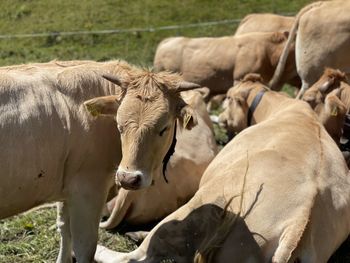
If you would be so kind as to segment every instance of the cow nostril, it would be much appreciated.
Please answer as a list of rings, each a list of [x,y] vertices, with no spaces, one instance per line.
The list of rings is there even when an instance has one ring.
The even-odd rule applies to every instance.
[[[137,175],[135,179],[135,184],[136,184],[140,183],[141,179],[141,176],[139,175]]]

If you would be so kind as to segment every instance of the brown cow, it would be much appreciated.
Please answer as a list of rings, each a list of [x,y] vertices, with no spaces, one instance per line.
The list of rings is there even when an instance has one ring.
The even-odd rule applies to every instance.
[[[243,18],[238,27],[235,33],[235,36],[254,32],[271,32],[282,31],[280,32],[288,31],[292,28],[295,18],[293,17],[274,14],[268,13],[254,13],[248,15]]]
[[[217,148],[213,132],[213,128],[201,94],[197,90],[185,92],[181,94],[185,102],[192,107],[196,114],[198,123],[191,131],[181,130],[178,126],[176,135],[177,141],[174,153],[169,162],[166,173],[167,183],[160,172],[153,176],[154,183],[151,187],[137,191],[123,189],[119,189],[116,197],[106,205],[112,214],[106,222],[101,223],[100,227],[109,229],[117,226],[123,220],[131,224],[145,224],[160,219],[174,211],[188,201],[198,189],[200,180],[204,171],[217,152]]]
[[[349,14],[350,6],[350,1],[346,0],[335,0],[333,1],[325,1],[312,3],[303,8],[298,14],[290,34],[284,51],[280,59],[273,78],[269,84],[272,89],[278,86],[280,81],[280,77],[284,74],[284,67],[286,59],[290,57],[290,46],[295,46],[296,69],[302,81],[302,88],[297,97],[301,98],[302,94],[321,77],[324,67],[338,68],[350,75],[350,18]]]
[[[95,257],[98,262],[110,263],[141,262],[174,262],[183,263],[192,262],[196,251],[209,262],[231,263],[236,262],[316,262],[325,263],[350,233],[350,178],[348,168],[340,151],[306,102],[289,98],[273,91],[268,91],[266,87],[258,82],[247,79],[233,88],[229,95],[231,101],[228,106],[244,113],[236,116],[236,123],[247,123],[249,108],[252,110],[255,99],[261,97],[252,114],[252,121],[255,125],[241,132],[221,150],[207,168],[202,178],[199,189],[193,198],[186,204],[170,215],[155,227],[139,248],[129,254],[117,253],[99,246]],[[226,204],[233,217],[223,229],[217,227],[215,207],[224,209]],[[209,239],[214,241],[203,247],[202,243]],[[263,258],[258,257],[260,250]],[[208,254],[206,248],[210,250]]]
[[[166,70],[174,72],[181,72],[185,80],[190,81],[209,88],[212,96],[219,94],[224,94],[232,85],[234,81],[239,81],[248,73],[260,73],[266,81],[270,80],[273,74],[288,37],[287,33],[277,32],[251,33],[238,36],[230,36],[214,38],[194,38],[178,37],[168,38],[164,40],[158,45],[154,59],[154,66],[157,71]],[[297,76],[294,58],[292,54],[288,59],[288,68],[285,72],[278,88],[279,90],[284,82],[293,82]],[[292,46],[289,53],[294,54],[294,49]]]

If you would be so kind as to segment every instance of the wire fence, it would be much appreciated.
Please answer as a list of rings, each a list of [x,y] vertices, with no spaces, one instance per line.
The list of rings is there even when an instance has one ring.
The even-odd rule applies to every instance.
[[[65,36],[90,35],[115,34],[135,33],[150,32],[164,31],[191,28],[212,26],[230,24],[236,24],[240,23],[243,19],[230,19],[226,20],[214,21],[194,23],[179,25],[172,25],[156,27],[137,28],[121,29],[100,30],[82,31],[60,32],[49,32],[37,33],[15,34],[6,34],[0,35],[0,39],[30,38],[46,37]],[[291,16],[296,14],[293,13],[286,13],[282,14],[278,14],[280,15]]]

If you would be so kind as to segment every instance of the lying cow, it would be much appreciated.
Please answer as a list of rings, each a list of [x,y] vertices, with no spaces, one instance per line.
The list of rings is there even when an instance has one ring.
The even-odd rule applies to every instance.
[[[345,73],[335,69],[327,68],[324,72],[320,79],[305,92],[302,98],[305,101],[312,107],[319,117],[320,120],[324,125],[326,129],[335,141],[339,144],[342,133],[342,130],[344,123],[345,114],[349,112],[350,106],[350,87]]]
[[[228,92],[229,101],[228,110],[239,113],[231,123],[243,124],[238,129],[247,127],[248,111],[253,108],[253,101],[260,97],[252,114],[252,123],[257,124],[243,131],[221,150],[205,171],[198,191],[188,203],[170,215],[155,227],[138,249],[126,254],[114,252],[99,246],[95,258],[99,262],[109,263],[120,262],[192,262],[197,250],[196,262],[237,262],[270,262],[326,262],[332,254],[350,233],[350,180],[349,171],[341,153],[312,110],[305,102],[292,99],[272,91],[268,91],[266,87],[257,81],[248,78]],[[233,212],[232,218],[222,227],[217,223],[215,207]],[[228,203],[228,210],[224,208]]]
[[[250,14],[244,17],[240,23],[235,33],[235,37],[236,36],[248,33],[257,32],[271,32],[282,31],[280,32],[288,31],[292,28],[295,18],[293,17],[267,13],[253,13],[255,14]]]
[[[153,73],[138,69],[122,61],[114,61],[102,63],[92,62],[55,62],[50,63],[25,65],[0,68],[0,156],[0,220],[47,202],[60,201],[57,223],[61,237],[61,244],[57,262],[71,262],[71,254],[72,246],[78,262],[84,263],[93,261],[97,240],[100,214],[107,196],[107,192],[115,174],[115,166],[122,161],[117,174],[122,184],[136,189],[149,186],[152,181],[152,175],[159,169],[172,141],[175,121],[186,119],[186,129],[195,126],[195,116],[178,93],[182,91],[198,87],[198,85],[183,82],[179,76],[166,73]],[[85,104],[93,114],[115,114],[118,108],[118,127],[113,117],[105,116],[94,118],[82,104],[87,100]],[[119,76],[120,81],[110,77],[118,86],[101,77],[109,74]],[[107,96],[100,99],[88,100],[99,96]],[[107,101],[107,106],[101,107]]]
[[[298,95],[300,99],[302,94],[321,77],[324,67],[328,67],[337,68],[350,74],[350,16],[347,14],[350,9],[350,1],[346,0],[335,0],[333,1],[325,1],[312,3],[303,8],[298,14],[288,39],[285,50],[282,54],[274,76],[270,83],[270,87],[273,89],[279,85],[280,79],[284,73],[284,66],[286,61],[290,56],[290,46],[295,46],[295,55],[297,71],[302,81],[302,89]]]
[[[158,45],[154,59],[154,66],[157,71],[165,70],[176,72],[181,72],[185,80],[193,82],[210,89],[210,95],[223,94],[231,87],[234,81],[239,81],[248,73],[256,72],[261,74],[265,81],[270,80],[274,72],[280,56],[287,40],[288,34],[280,32],[271,32],[267,33],[253,33],[236,36],[230,36],[214,38],[194,38],[178,37],[168,38],[164,40]],[[295,78],[299,78],[295,69],[294,50],[292,46],[289,51],[291,55],[288,59],[288,69],[285,70],[280,85],[277,89],[281,88],[283,83],[287,82],[295,85]]]
[[[190,131],[181,130],[178,126],[176,136],[177,142],[174,153],[169,162],[166,173],[166,181],[163,177],[160,170],[157,176],[153,177],[154,182],[151,187],[137,191],[132,191],[124,189],[119,190],[117,196],[106,205],[111,215],[107,221],[100,224],[100,227],[109,229],[115,227],[123,220],[130,224],[145,224],[162,218],[174,211],[188,201],[198,189],[200,180],[204,171],[217,152],[217,148],[213,132],[213,127],[206,110],[206,106],[200,93],[196,91],[189,91],[181,95],[184,101],[194,109],[197,117],[198,125]]]

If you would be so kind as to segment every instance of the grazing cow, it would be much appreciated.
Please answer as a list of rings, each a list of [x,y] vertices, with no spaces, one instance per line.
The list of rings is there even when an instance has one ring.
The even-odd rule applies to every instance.
[[[344,122],[345,114],[350,110],[350,86],[348,83],[347,78],[345,73],[331,68],[326,68],[320,79],[305,92],[302,98],[305,101],[312,107],[319,117],[320,120],[324,125],[326,129],[334,140],[339,144]]]
[[[204,171],[217,152],[217,148],[213,132],[213,128],[204,102],[200,93],[196,91],[189,91],[182,94],[185,102],[193,108],[197,116],[198,125],[190,131],[184,130],[177,128],[177,143],[174,154],[171,158],[169,162],[166,174],[167,183],[160,172],[153,177],[154,183],[151,187],[137,191],[132,191],[124,189],[119,189],[117,196],[106,205],[111,214],[107,221],[100,224],[100,227],[109,229],[115,227],[123,220],[131,224],[145,224],[160,219],[174,211],[188,201],[195,193],[198,189],[200,180]]]
[[[272,89],[279,85],[279,81],[284,71],[285,61],[290,55],[290,46],[295,46],[295,51],[296,69],[302,81],[302,88],[297,97],[301,98],[302,94],[321,77],[324,67],[338,68],[350,75],[350,18],[349,14],[350,6],[350,1],[346,0],[329,1],[316,2],[306,6],[299,12],[289,36],[284,52],[282,54],[274,75],[270,83]]]
[[[264,33],[251,33],[238,36],[230,36],[214,38],[193,38],[179,37],[167,38],[160,43],[157,48],[154,60],[154,66],[157,71],[166,70],[174,72],[181,72],[185,80],[193,82],[210,89],[210,97],[219,94],[224,94],[232,85],[234,81],[238,81],[244,77],[247,73],[260,73],[266,81],[270,80],[272,76],[288,37],[287,32],[266,32]],[[288,59],[288,69],[284,71],[284,75],[280,83],[284,82],[294,81],[297,76],[295,65],[294,57],[292,54]],[[294,54],[294,50],[292,46],[289,53]]]
[[[175,118],[186,118],[187,129],[195,125],[195,116],[191,116],[191,110],[177,93],[198,86],[183,82],[178,76],[164,73],[155,74],[135,68],[122,61],[114,61],[102,63],[83,61],[63,62],[55,61],[50,63],[25,65],[0,68],[0,158],[0,219],[11,216],[47,202],[60,201],[57,223],[62,238],[57,262],[72,262],[71,255],[72,247],[78,262],[92,262],[96,247],[100,214],[106,199],[108,189],[112,182],[116,166],[121,159],[121,144],[123,148],[123,158],[121,162],[126,168],[135,169],[130,172],[126,169],[122,176],[124,180],[134,188],[146,187],[152,180],[152,174],[159,166],[171,143]],[[84,104],[95,114],[114,114],[119,104],[122,112],[118,114],[120,130],[111,116],[92,117],[83,105],[84,101],[100,96],[110,101],[107,106],[102,103],[103,99],[90,100]],[[115,85],[101,77],[109,74],[119,76],[121,86]],[[128,181],[126,173],[137,174],[137,181],[133,177]],[[134,113],[138,113],[139,119],[131,118]],[[153,96],[153,89],[157,89],[157,96]],[[135,165],[132,156],[136,156],[137,160]],[[123,132],[120,141],[119,130]],[[118,98],[121,94],[125,101]],[[130,90],[124,90],[130,85]],[[127,103],[133,103],[128,108]],[[139,124],[142,129],[140,133]]]
[[[248,15],[243,18],[238,27],[235,33],[235,37],[236,36],[248,33],[257,32],[263,32],[290,31],[293,25],[295,19],[294,17],[278,15],[269,13],[254,13]]]
[[[233,107],[238,113],[236,123],[247,123],[249,109],[256,103],[251,119],[255,125],[241,132],[219,152],[204,173],[198,191],[189,202],[167,217],[154,228],[138,249],[126,254],[114,252],[99,246],[95,258],[99,262],[109,263],[140,262],[191,262],[197,250],[196,262],[235,262],[236,257],[238,262],[325,262],[347,237],[350,231],[350,180],[349,171],[341,153],[312,110],[305,102],[289,98],[276,92],[270,91],[258,81],[247,79],[228,92],[230,100],[228,107]],[[211,205],[233,213],[233,218],[217,229],[215,209]],[[259,258],[259,247],[263,258]]]

